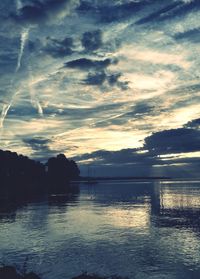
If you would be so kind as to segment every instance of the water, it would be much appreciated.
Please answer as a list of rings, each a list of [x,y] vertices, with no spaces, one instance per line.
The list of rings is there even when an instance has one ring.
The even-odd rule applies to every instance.
[[[44,279],[66,279],[78,275],[83,271],[109,276],[114,274],[125,277],[140,279],[173,279],[178,278],[183,279],[200,278],[200,182],[179,181],[173,182],[135,182],[111,181],[107,183],[103,182],[95,185],[80,185],[80,194],[69,198],[59,197],[54,197],[50,200],[31,203],[0,213],[0,261],[9,264],[16,265],[21,269],[25,263],[27,269],[36,272]]]

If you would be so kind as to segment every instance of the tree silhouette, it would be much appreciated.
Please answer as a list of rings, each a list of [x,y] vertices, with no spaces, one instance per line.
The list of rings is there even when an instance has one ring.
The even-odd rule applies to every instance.
[[[19,155],[15,152],[5,151],[0,150],[0,196],[10,196],[17,198],[27,196],[32,196],[37,194],[41,194],[64,191],[69,191],[69,182],[73,179],[79,178],[80,171],[76,163],[72,160],[67,159],[64,154],[60,154],[56,157],[53,157],[49,159],[46,165],[43,164],[37,161],[32,160],[25,156]]]
[[[53,157],[49,159],[46,165],[47,165],[48,169],[47,176],[48,174],[48,180],[51,187],[51,190],[58,190],[62,188],[63,190],[63,186],[67,184],[65,183],[68,182],[73,179],[77,179],[79,176],[80,172],[76,163],[72,160],[68,160],[63,153],[56,156],[58,157]]]

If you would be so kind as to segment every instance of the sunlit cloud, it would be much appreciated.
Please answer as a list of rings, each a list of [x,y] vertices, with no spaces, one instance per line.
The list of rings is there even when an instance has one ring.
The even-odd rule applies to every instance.
[[[175,75],[172,73],[168,71],[160,71],[151,76],[134,73],[133,74],[129,73],[123,75],[125,76],[122,78],[122,81],[126,81],[129,83],[129,87],[134,89],[143,90],[161,90],[165,89],[171,85],[175,80]]]
[[[159,50],[159,51],[152,50],[143,48],[141,51],[141,49],[137,49],[137,46],[126,45],[124,48],[120,49],[117,53],[117,55],[121,55],[128,58],[128,59],[139,60],[152,63],[153,64],[172,65],[176,65],[186,70],[193,64],[189,61],[187,61],[187,51],[182,51],[182,53],[177,54],[170,51],[169,53],[163,52]]]

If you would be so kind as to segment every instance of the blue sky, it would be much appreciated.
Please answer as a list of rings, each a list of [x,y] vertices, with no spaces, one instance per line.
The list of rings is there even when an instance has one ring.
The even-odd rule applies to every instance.
[[[92,165],[98,175],[149,175],[198,176],[200,148],[200,60],[199,56],[200,48],[200,2],[196,0],[191,1],[175,0],[109,0],[8,0],[0,3],[0,104],[1,116],[0,125],[1,149],[8,149],[37,159],[44,160],[59,153],[64,153],[68,157],[76,159],[83,171],[87,164]]]

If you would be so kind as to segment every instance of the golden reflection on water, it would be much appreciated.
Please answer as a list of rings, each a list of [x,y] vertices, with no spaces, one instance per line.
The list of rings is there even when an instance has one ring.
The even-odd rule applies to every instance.
[[[140,207],[116,208],[111,208],[107,210],[107,218],[109,218],[112,225],[119,228],[133,228],[137,229],[148,228],[150,223],[149,206],[145,205]]]
[[[162,208],[172,208],[170,209],[177,208],[181,209],[186,208],[199,208],[200,204],[200,198],[198,194],[196,193],[194,189],[192,190],[188,187],[189,188],[184,187],[180,187],[175,190],[177,191],[172,191],[170,188],[166,187],[162,189],[160,193],[161,204]]]
[[[182,194],[183,195],[177,194],[173,194],[167,191],[166,191],[162,197],[162,206],[165,208],[195,208],[199,207],[200,201],[199,197],[198,196],[196,197],[192,195]]]

